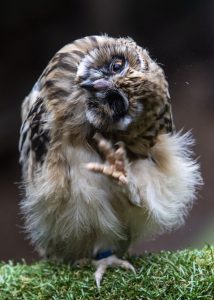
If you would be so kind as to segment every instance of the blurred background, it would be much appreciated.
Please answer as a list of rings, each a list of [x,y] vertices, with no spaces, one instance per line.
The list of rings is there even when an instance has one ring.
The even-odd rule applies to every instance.
[[[184,226],[175,232],[161,236],[155,240],[147,243],[138,243],[134,252],[141,253],[146,250],[151,251],[158,251],[162,249],[180,249],[184,247],[200,247],[206,243],[214,243],[214,202],[213,198],[214,184],[213,180],[214,130],[214,0],[180,0],[176,1],[140,0],[116,0],[66,1],[42,0],[32,1],[24,0],[16,1],[8,0],[1,3],[0,18],[1,43],[0,50],[0,181],[0,260],[13,259],[17,261],[24,257],[28,261],[38,258],[26,239],[22,229],[23,223],[19,212],[20,192],[17,185],[20,180],[20,167],[18,163],[18,145],[20,121],[20,107],[22,100],[29,92],[49,60],[63,45],[83,36],[104,33],[114,36],[130,36],[140,45],[148,49],[152,57],[160,63],[164,69],[169,83],[175,121],[177,129],[192,130],[197,143],[194,149],[200,160],[202,172],[205,184]]]

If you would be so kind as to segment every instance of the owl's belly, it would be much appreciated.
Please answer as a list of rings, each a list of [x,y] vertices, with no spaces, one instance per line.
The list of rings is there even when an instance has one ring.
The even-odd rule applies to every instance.
[[[132,241],[139,237],[144,227],[145,221],[145,216],[143,208],[137,208],[130,203],[125,189],[120,186],[111,178],[107,176],[95,173],[88,170],[84,167],[85,163],[93,161],[100,162],[100,158],[96,153],[88,151],[84,148],[78,149],[69,148],[66,152],[66,164],[57,167],[58,175],[55,182],[51,182],[47,186],[47,178],[48,174],[44,172],[38,179],[37,184],[43,192],[43,196],[39,195],[37,187],[34,193],[34,185],[29,191],[30,197],[23,203],[24,211],[27,221],[27,226],[32,240],[42,254],[47,256],[65,260],[74,261],[86,257],[93,257],[100,251],[109,249],[117,253],[121,254],[126,251]],[[69,181],[68,185],[62,184]],[[66,174],[67,178],[63,179]]]
[[[127,250],[131,243],[135,241],[142,233],[146,220],[144,209],[134,207],[128,200],[127,196],[113,185],[104,179],[106,183],[104,188],[96,186],[84,184],[84,189],[75,194],[75,200],[71,194],[71,197],[61,212],[57,222],[57,226],[50,228],[49,237],[53,238],[51,243],[51,238],[47,251],[49,255],[61,259],[71,261],[75,261],[82,258],[93,258],[100,252],[110,250],[119,255],[121,255]]]
[[[75,191],[75,188],[72,189],[73,192],[64,210],[61,214],[61,221],[57,229],[59,231],[58,235],[59,239],[55,247],[63,239],[64,248],[63,253],[59,251],[59,256],[69,260],[75,260],[87,257],[92,258],[96,256],[99,252],[110,250],[119,255],[124,254],[132,243],[138,239],[147,229],[146,222],[148,217],[144,209],[131,204],[125,191],[116,183],[111,181],[113,180],[105,176],[92,173],[89,178],[81,178],[81,182],[82,188]],[[63,227],[67,231],[67,235],[62,231]]]

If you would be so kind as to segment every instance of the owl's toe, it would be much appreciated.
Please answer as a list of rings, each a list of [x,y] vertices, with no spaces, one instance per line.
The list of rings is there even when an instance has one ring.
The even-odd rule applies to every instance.
[[[128,181],[126,176],[123,171],[118,171],[115,166],[116,165],[108,165],[96,163],[87,163],[85,166],[88,170],[106,175],[115,179],[118,180],[119,183],[124,184],[128,183]]]
[[[100,286],[103,276],[105,273],[108,267],[120,267],[127,270],[131,270],[136,276],[136,272],[135,269],[132,264],[125,260],[119,259],[117,256],[113,255],[109,256],[109,257],[98,260],[94,260],[93,262],[94,264],[97,268],[95,274],[95,279],[97,287],[100,288]]]
[[[104,174],[118,180],[119,183],[124,184],[128,183],[127,176],[127,164],[128,166],[126,155],[125,147],[123,143],[118,141],[117,146],[117,150],[114,149],[110,142],[103,138],[100,134],[96,133],[94,137],[97,142],[98,147],[100,151],[104,156],[106,160],[106,164],[94,163],[89,163],[85,165],[87,169],[95,172]]]

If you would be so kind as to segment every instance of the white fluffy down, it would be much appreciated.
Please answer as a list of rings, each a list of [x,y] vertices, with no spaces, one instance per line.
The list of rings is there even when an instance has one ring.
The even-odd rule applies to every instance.
[[[159,225],[161,230],[168,230],[182,225],[187,214],[192,205],[196,195],[196,190],[202,183],[202,179],[199,170],[199,164],[191,157],[192,153],[191,148],[194,142],[190,133],[182,134],[178,133],[174,135],[162,135],[160,140],[154,148],[152,153],[153,160],[144,160],[136,162],[132,167],[133,169],[133,173],[138,172],[142,174],[137,179],[137,184],[139,185],[141,198],[146,209],[153,221]]]
[[[52,166],[45,165],[32,184],[28,184],[25,198],[22,203],[22,210],[26,219],[26,228],[32,240],[37,247],[41,251],[55,254],[56,249],[63,243],[60,253],[60,257],[72,257],[76,259],[90,255],[102,249],[115,249],[119,251],[121,247],[125,248],[143,236],[150,237],[155,233],[159,233],[180,226],[183,222],[195,198],[197,188],[202,182],[197,162],[191,158],[191,153],[190,149],[193,141],[189,133],[183,135],[179,133],[174,135],[161,135],[158,142],[152,149],[150,159],[138,159],[128,165],[128,176],[132,185],[131,189],[118,186],[111,178],[88,171],[82,167],[86,162],[100,161],[99,155],[95,152],[86,147],[77,148],[66,145],[64,146],[64,155],[59,154],[59,160]]]

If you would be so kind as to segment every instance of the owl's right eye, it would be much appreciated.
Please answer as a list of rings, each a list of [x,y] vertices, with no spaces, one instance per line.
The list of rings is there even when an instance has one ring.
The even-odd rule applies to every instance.
[[[115,58],[110,65],[110,70],[112,74],[120,73],[123,70],[124,66],[124,60],[121,58]]]

